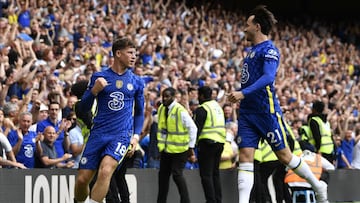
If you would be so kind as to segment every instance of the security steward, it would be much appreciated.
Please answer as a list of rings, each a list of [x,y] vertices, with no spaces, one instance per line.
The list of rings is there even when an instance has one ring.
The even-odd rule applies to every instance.
[[[200,106],[195,110],[194,117],[195,122],[198,129],[197,137],[198,157],[199,169],[201,181],[204,192],[206,203],[220,203],[222,200],[222,194],[220,178],[220,172],[219,165],[226,138],[225,118],[223,110],[219,103],[211,98],[212,90],[209,86],[203,86],[198,89],[198,97]]]
[[[315,153],[321,153],[321,155],[329,161],[329,162],[334,163],[334,145],[332,137],[331,129],[330,124],[327,120],[327,115],[323,113],[325,105],[322,101],[315,101],[312,106],[312,112],[308,117],[308,124],[311,130],[312,135],[309,139],[309,143],[315,146]]]
[[[162,103],[159,107],[158,112],[158,130],[157,135],[158,143],[158,147],[160,154],[160,165],[159,174],[157,203],[166,203],[169,189],[169,184],[170,176],[172,176],[180,194],[180,203],[189,203],[190,201],[187,185],[183,174],[183,170],[188,159],[194,159],[194,149],[196,141],[197,131],[196,125],[186,109],[179,103],[175,99],[176,89],[169,87],[162,91]]]

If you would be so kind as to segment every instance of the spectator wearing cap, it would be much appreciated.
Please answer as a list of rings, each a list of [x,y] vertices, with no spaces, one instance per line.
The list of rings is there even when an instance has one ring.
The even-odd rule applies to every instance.
[[[73,84],[76,80],[77,77],[83,72],[86,67],[81,56],[80,55],[76,55],[74,56],[69,55],[65,58],[69,58],[64,61],[68,60],[67,61],[69,62],[61,62],[64,66],[59,69],[58,68],[59,76],[59,80],[63,82],[65,84]]]
[[[35,120],[33,119],[33,123],[32,124],[29,128],[29,131],[33,131],[36,132],[37,130],[37,123],[44,120],[48,118],[48,106],[43,103],[40,102],[42,101],[37,100],[34,106],[32,114],[33,114],[33,118],[35,118],[36,118]]]

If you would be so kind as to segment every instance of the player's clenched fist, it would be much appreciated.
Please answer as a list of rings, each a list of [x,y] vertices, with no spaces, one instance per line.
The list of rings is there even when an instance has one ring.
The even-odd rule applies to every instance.
[[[108,85],[107,80],[106,82],[105,78],[100,77],[96,79],[93,87],[91,91],[95,96],[101,91]]]

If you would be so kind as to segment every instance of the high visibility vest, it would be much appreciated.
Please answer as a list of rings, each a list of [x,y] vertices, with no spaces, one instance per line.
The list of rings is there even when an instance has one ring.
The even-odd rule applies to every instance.
[[[301,140],[305,141],[309,141],[310,138],[312,138],[312,133],[310,127],[307,125],[302,125],[299,130],[299,135]]]
[[[87,143],[90,133],[90,131],[89,127],[82,118],[78,115],[76,115],[77,117],[77,125],[80,127],[82,135],[84,138],[84,143]],[[97,108],[97,102],[95,99],[91,109],[91,118],[86,118],[89,119],[93,119],[95,113]],[[76,107],[77,105],[75,104],[81,101],[80,99],[74,104],[73,108],[76,113],[77,111]],[[89,114],[88,116],[90,116]],[[92,127],[91,125],[90,127]]]
[[[222,155],[221,156],[225,155],[233,157],[233,150],[230,142],[225,142],[224,144],[224,148],[222,152]],[[219,165],[219,169],[227,169],[232,168],[232,166],[233,164],[231,159],[228,160],[220,161]]]
[[[295,136],[290,125],[289,124],[285,122],[285,125],[287,130],[294,141],[294,148],[292,154],[293,152],[293,154],[298,156],[302,154],[302,151],[300,145]]]
[[[259,141],[258,149],[255,149],[254,157],[254,161],[255,160],[259,162],[262,162],[262,154],[260,148],[260,143]]]
[[[331,135],[331,130],[329,122],[324,123],[322,119],[319,117],[317,116],[310,118],[309,122],[310,124],[311,119],[315,120],[318,123],[321,136],[321,145],[319,150],[321,153],[330,154],[333,152],[334,146]],[[312,135],[310,139],[309,138],[309,143],[315,146],[315,141]]]
[[[84,143],[87,143],[90,133],[90,130],[83,121],[84,120],[78,119],[77,120],[78,126],[80,127],[81,131],[81,133],[84,139]]]
[[[267,141],[263,140],[264,141],[260,141],[258,145],[258,149],[255,150],[255,156],[258,150],[258,159],[261,159],[257,161],[264,162],[274,161],[278,160],[276,155],[272,150],[271,146],[269,145]]]
[[[200,105],[206,110],[207,114],[207,116],[202,130],[199,136],[198,140],[204,139],[208,139],[213,140],[220,143],[225,143],[226,139],[226,135],[225,120],[223,109],[221,107],[216,101],[212,100],[210,101],[204,102],[204,103]]]
[[[302,156],[302,160],[306,162],[309,166],[311,170],[314,174],[317,179],[320,179],[321,174],[323,169],[322,168],[321,155],[308,151],[304,151],[304,154],[300,155]],[[284,181],[285,183],[298,182],[307,182],[307,181],[296,174],[293,170],[289,170],[286,175]]]
[[[189,143],[190,139],[189,135],[188,130],[183,124],[181,120],[181,113],[188,111],[180,104],[176,102],[174,106],[171,110],[167,118],[166,117],[165,106],[161,105],[158,110],[158,131],[157,133],[158,145],[157,145],[160,152],[164,151],[168,153],[181,153],[187,151],[189,147]]]

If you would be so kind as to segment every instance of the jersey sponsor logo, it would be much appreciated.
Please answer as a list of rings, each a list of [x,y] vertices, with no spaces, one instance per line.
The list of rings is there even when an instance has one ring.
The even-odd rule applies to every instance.
[[[241,80],[241,84],[243,84],[247,83],[247,80],[248,82],[250,76],[249,73],[248,68],[248,64],[246,63],[245,62],[242,68]]]
[[[121,80],[117,80],[116,82],[116,86],[119,90],[123,85],[123,81]]]
[[[24,155],[29,158],[30,158],[34,157],[34,153],[33,146],[30,144],[28,144],[24,146],[24,151],[25,149]]]
[[[265,53],[265,58],[269,58],[273,59],[278,60],[278,53],[273,49],[269,49],[267,53],[266,55]]]
[[[111,98],[112,96],[112,101],[111,99],[108,103],[108,107],[112,110],[116,111],[121,110],[124,106],[124,94],[121,92],[112,92],[110,95]]]
[[[268,52],[268,54],[272,55],[277,56],[277,52],[273,49],[269,49]]]

